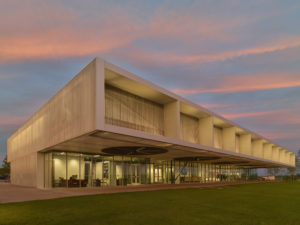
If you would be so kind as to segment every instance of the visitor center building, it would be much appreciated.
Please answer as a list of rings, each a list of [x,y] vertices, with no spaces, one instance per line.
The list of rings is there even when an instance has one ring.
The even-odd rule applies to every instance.
[[[99,58],[96,58],[88,65],[63,88],[42,107],[22,126],[8,139],[8,160],[11,164],[11,182],[18,185],[38,187],[38,188],[124,186],[156,184],[169,184],[219,182],[249,179],[254,168],[286,168],[295,166],[295,154],[265,138],[198,105]]]

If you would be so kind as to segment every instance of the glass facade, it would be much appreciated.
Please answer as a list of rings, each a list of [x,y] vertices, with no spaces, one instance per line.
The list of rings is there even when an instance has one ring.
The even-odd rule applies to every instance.
[[[110,156],[63,152],[49,152],[45,154],[45,188],[49,188],[66,187],[70,188],[75,187],[91,187],[114,186],[126,186],[152,184],[163,184],[200,183],[224,182],[248,179],[254,174],[253,169],[243,169],[237,168],[231,165],[220,165],[204,163],[198,161],[176,160],[165,160],[155,161],[148,158],[139,158],[127,156]]]

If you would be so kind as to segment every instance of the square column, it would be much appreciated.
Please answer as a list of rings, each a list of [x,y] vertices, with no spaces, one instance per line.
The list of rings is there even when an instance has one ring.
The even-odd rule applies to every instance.
[[[279,161],[279,151],[280,147],[273,146],[272,149],[272,160],[275,161]]]
[[[253,156],[260,158],[263,158],[263,140],[256,140],[252,142],[252,150]]]
[[[236,152],[236,128],[234,127],[230,127],[226,128],[223,128],[222,131],[223,145],[223,149],[226,150],[234,152]]]
[[[164,135],[168,137],[173,138],[180,139],[180,106],[178,101],[175,101],[164,105]]]
[[[252,155],[252,151],[251,138],[251,134],[242,134],[244,135],[240,135],[240,153],[247,155]]]
[[[199,119],[199,143],[206,146],[213,147],[214,128],[213,125],[213,117],[211,116],[210,116],[203,118]]]
[[[295,154],[291,152],[290,153],[290,159],[289,164],[293,166],[295,166]]]
[[[285,162],[285,150],[281,148],[279,150],[279,161],[283,163]]]
[[[285,158],[284,162],[288,164],[289,164],[290,159],[290,155],[289,151],[285,150]]]
[[[263,155],[264,159],[271,160],[272,160],[272,148],[273,144],[267,143],[263,145]]]

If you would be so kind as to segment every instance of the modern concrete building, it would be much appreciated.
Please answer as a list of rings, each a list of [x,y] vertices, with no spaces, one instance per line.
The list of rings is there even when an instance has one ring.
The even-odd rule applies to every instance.
[[[295,154],[265,138],[246,129],[198,105],[172,93],[101,59],[96,58],[88,65],[8,139],[8,159],[11,164],[11,182],[15,184],[42,188],[61,187],[76,187],[118,185],[131,185],[161,183],[217,182],[225,180],[245,179],[249,175],[249,171],[254,168],[295,167]]]

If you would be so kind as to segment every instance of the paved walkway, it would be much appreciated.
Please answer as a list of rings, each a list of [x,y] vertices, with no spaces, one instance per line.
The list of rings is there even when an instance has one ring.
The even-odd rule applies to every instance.
[[[124,187],[108,187],[86,188],[74,188],[40,189],[29,187],[25,187],[21,186],[13,185],[9,183],[0,182],[0,203],[17,202],[57,198],[75,196],[88,195],[103,194],[125,192],[147,191],[162,190],[171,189],[194,188],[205,188],[220,187],[239,184],[244,184],[247,182],[241,182],[213,183],[205,184],[197,183],[191,184],[163,185],[143,185]],[[260,183],[257,181],[249,181],[246,183]]]

